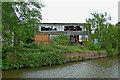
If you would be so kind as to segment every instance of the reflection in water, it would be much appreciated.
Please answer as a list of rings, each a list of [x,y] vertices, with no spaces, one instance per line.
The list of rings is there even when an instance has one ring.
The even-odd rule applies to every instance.
[[[83,61],[68,63],[62,65],[50,66],[49,68],[49,66],[37,68],[29,68],[15,69],[7,71],[3,71],[3,78],[31,78],[118,78],[118,56],[113,56],[115,57],[105,58],[95,59],[93,60]]]

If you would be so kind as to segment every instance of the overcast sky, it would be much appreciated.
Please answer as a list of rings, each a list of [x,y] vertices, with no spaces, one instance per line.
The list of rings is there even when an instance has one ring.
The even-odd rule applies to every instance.
[[[42,0],[42,2],[44,2],[46,6],[42,9],[42,14],[43,20],[40,22],[44,23],[48,22],[46,23],[84,23],[86,22],[85,19],[90,17],[91,16],[91,12],[97,11],[98,9],[98,12],[108,12],[106,13],[110,14],[111,18],[112,18],[111,22],[112,24],[116,24],[118,21],[118,1],[120,0]]]

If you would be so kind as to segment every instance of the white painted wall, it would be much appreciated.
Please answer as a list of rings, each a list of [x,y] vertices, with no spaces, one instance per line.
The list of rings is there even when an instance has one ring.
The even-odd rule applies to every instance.
[[[82,36],[85,37],[83,39],[87,40],[85,39],[87,39],[88,42],[88,35],[83,36],[84,35],[80,35],[79,36],[79,42],[83,42],[83,40],[82,41]]]
[[[39,27],[39,31],[41,31],[41,26],[37,26]]]
[[[64,31],[64,26],[54,26],[57,30],[58,31]]]
[[[82,42],[82,35],[79,35],[79,42]]]

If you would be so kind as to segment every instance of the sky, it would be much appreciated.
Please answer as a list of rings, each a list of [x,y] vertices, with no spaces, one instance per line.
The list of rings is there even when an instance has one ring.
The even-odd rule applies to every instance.
[[[120,22],[120,2],[119,0],[118,7],[118,15],[119,13],[118,18],[118,22]]]
[[[91,12],[97,11],[99,12],[103,12],[101,13],[107,12],[108,15],[110,15],[112,20],[111,21],[112,24],[116,24],[118,21],[118,4],[119,0],[42,0],[42,1],[45,5],[44,9],[43,7],[42,10],[42,16],[43,20],[40,22],[45,23],[84,23],[86,22],[86,18],[92,17],[91,16]]]

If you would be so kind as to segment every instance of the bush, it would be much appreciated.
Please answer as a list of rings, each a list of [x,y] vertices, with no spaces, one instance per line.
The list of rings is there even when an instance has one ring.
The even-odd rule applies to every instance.
[[[88,41],[87,44],[87,48],[90,50],[94,50],[95,48],[94,42],[91,40],[92,41]]]
[[[83,48],[87,47],[86,46],[86,42],[87,41],[83,40]]]
[[[95,50],[99,50],[101,47],[100,43],[98,42],[94,44],[95,48]]]
[[[64,62],[64,57],[53,52],[48,52],[50,53],[46,52],[42,53],[40,52],[34,53],[36,52],[32,53],[33,52],[29,53],[31,52],[27,53],[26,51],[24,52],[20,52],[22,53],[17,52],[9,53],[7,57],[5,57],[2,61],[2,66],[3,64],[2,68],[3,70],[7,70],[15,68],[27,67],[34,68],[32,67],[37,67],[45,65],[51,65],[49,66],[53,65],[58,64],[63,64]]]
[[[107,49],[108,55],[109,56],[114,56],[114,49]]]
[[[78,42],[78,44],[75,44],[74,47],[81,48],[81,46]]]
[[[16,68],[26,67],[30,67],[30,68],[42,66],[49,65],[49,66],[59,64],[63,64],[65,62],[64,59],[64,54],[66,53],[81,52],[88,51],[87,49],[85,50],[80,50],[80,45],[71,46],[51,44],[45,44],[42,42],[40,42],[40,44],[33,43],[29,44],[19,44],[15,46],[12,47],[8,46],[4,46],[3,48],[3,52],[1,52],[5,55],[2,56],[2,69],[5,70]],[[71,58],[73,62],[74,61],[80,60],[78,59],[74,57],[75,58]]]
[[[76,56],[72,57],[70,57],[69,60],[72,61],[78,61]]]
[[[101,46],[99,42],[95,43],[91,40],[92,41],[88,41],[87,44],[87,48],[90,50],[100,50]]]
[[[105,42],[100,45],[102,45],[102,49],[103,48],[106,50],[112,49],[112,44],[107,42]]]
[[[39,45],[36,43],[31,43],[27,44],[23,44],[23,48],[39,48]]]
[[[53,38],[52,42],[55,44],[64,45],[69,45],[70,44],[70,40],[69,40],[68,36],[67,36],[63,34],[61,35],[57,36],[59,37]]]
[[[83,56],[82,59],[84,62],[86,60],[86,56]]]

